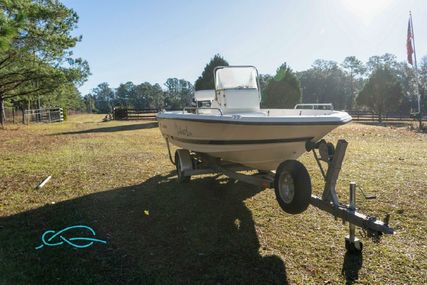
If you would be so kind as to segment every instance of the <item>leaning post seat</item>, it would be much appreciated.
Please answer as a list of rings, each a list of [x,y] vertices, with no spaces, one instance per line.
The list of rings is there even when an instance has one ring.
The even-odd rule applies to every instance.
[[[229,89],[225,90],[217,91],[217,99],[219,106],[222,110],[224,114],[235,113],[260,112],[260,98],[259,93],[257,89]]]

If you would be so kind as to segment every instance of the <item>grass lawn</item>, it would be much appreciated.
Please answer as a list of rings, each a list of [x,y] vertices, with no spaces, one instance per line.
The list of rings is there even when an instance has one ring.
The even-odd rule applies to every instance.
[[[426,284],[427,269],[427,136],[401,129],[352,123],[336,130],[326,138],[334,142],[341,137],[350,142],[338,186],[340,199],[348,201],[348,182],[354,180],[370,193],[377,195],[377,200],[366,202],[359,198],[358,204],[363,212],[380,216],[391,213],[391,224],[396,230],[396,235],[385,237],[379,245],[365,238],[363,256],[352,256],[345,253],[344,240],[348,227],[312,206],[302,214],[294,216],[282,213],[271,190],[262,191],[257,187],[216,176],[195,177],[187,186],[177,184],[173,165],[169,162],[165,144],[155,122],[101,122],[103,115],[74,115],[64,123],[10,126],[0,132],[0,284],[287,284],[342,284],[355,279],[357,284]],[[75,249],[66,245],[35,249],[41,242],[43,232],[50,229],[57,230],[77,224],[88,225],[96,231],[98,238],[106,240],[107,244],[97,244],[85,249]],[[322,181],[314,160],[309,153],[300,158],[309,170],[317,193],[322,189]],[[36,185],[48,175],[53,177],[41,190],[35,190]]]

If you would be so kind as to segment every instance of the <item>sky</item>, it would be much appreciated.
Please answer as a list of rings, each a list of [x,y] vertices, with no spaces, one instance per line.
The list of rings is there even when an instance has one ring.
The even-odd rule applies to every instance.
[[[193,0],[171,1],[157,0],[64,0],[64,4],[77,12],[79,16],[78,27],[73,31],[73,35],[82,35],[82,41],[73,49],[75,57],[81,57],[89,62],[92,74],[84,85],[78,88],[84,96],[100,83],[107,82],[113,89],[128,81],[138,84],[146,82],[163,84],[167,78],[174,77],[194,82],[212,57],[219,52],[231,65],[255,65],[261,74],[274,74],[278,66],[285,62],[295,71],[307,70],[317,58],[342,62],[346,56],[355,56],[365,62],[370,56],[391,53],[396,55],[399,61],[406,60],[406,39],[409,11],[412,11],[418,62],[427,52],[427,2],[423,0],[283,0],[217,0],[213,1]]]

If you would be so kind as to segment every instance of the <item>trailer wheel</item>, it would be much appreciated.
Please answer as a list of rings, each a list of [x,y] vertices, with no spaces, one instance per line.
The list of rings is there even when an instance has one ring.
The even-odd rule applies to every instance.
[[[175,161],[177,174],[179,183],[187,183],[191,180],[191,175],[184,175],[184,170],[188,170],[193,168],[192,163],[191,157],[189,151],[184,149],[177,149],[175,153]]]
[[[295,160],[288,160],[281,163],[277,168],[274,181],[274,185],[276,198],[280,206],[286,213],[293,214],[298,214],[304,212],[310,204],[311,193],[312,191],[310,177],[307,170],[302,163]]]

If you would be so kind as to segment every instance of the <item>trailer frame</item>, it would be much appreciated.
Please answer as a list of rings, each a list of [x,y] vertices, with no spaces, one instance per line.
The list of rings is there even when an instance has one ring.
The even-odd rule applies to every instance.
[[[323,140],[316,143],[311,142],[307,142],[305,150],[313,152],[315,158],[325,182],[322,197],[311,195],[309,204],[336,217],[334,219],[341,219],[343,223],[349,222],[349,233],[345,238],[345,246],[348,252],[361,252],[363,247],[362,242],[356,237],[355,232],[356,226],[367,232],[367,236],[378,242],[383,234],[394,234],[394,229],[389,226],[390,215],[387,214],[384,220],[380,220],[375,217],[366,215],[358,212],[356,205],[356,190],[359,188],[355,182],[350,182],[349,189],[349,204],[340,203],[336,190],[336,186],[348,144],[347,140],[339,139],[336,146]],[[258,171],[255,169],[208,155],[204,153],[191,152],[187,150],[179,149],[176,152],[181,152],[179,156],[175,156],[175,161],[172,158],[170,146],[167,137],[166,140],[169,156],[171,162],[176,165],[179,170],[178,177],[187,177],[189,182],[190,177],[194,175],[211,174],[223,174],[233,179],[241,181],[264,188],[274,188],[275,171]],[[320,161],[326,162],[327,166],[327,171],[325,172]],[[252,174],[245,173],[241,173],[241,171],[252,171]],[[362,194],[368,199],[372,199],[376,197],[366,197],[362,190]],[[181,157],[181,161],[177,161]]]

